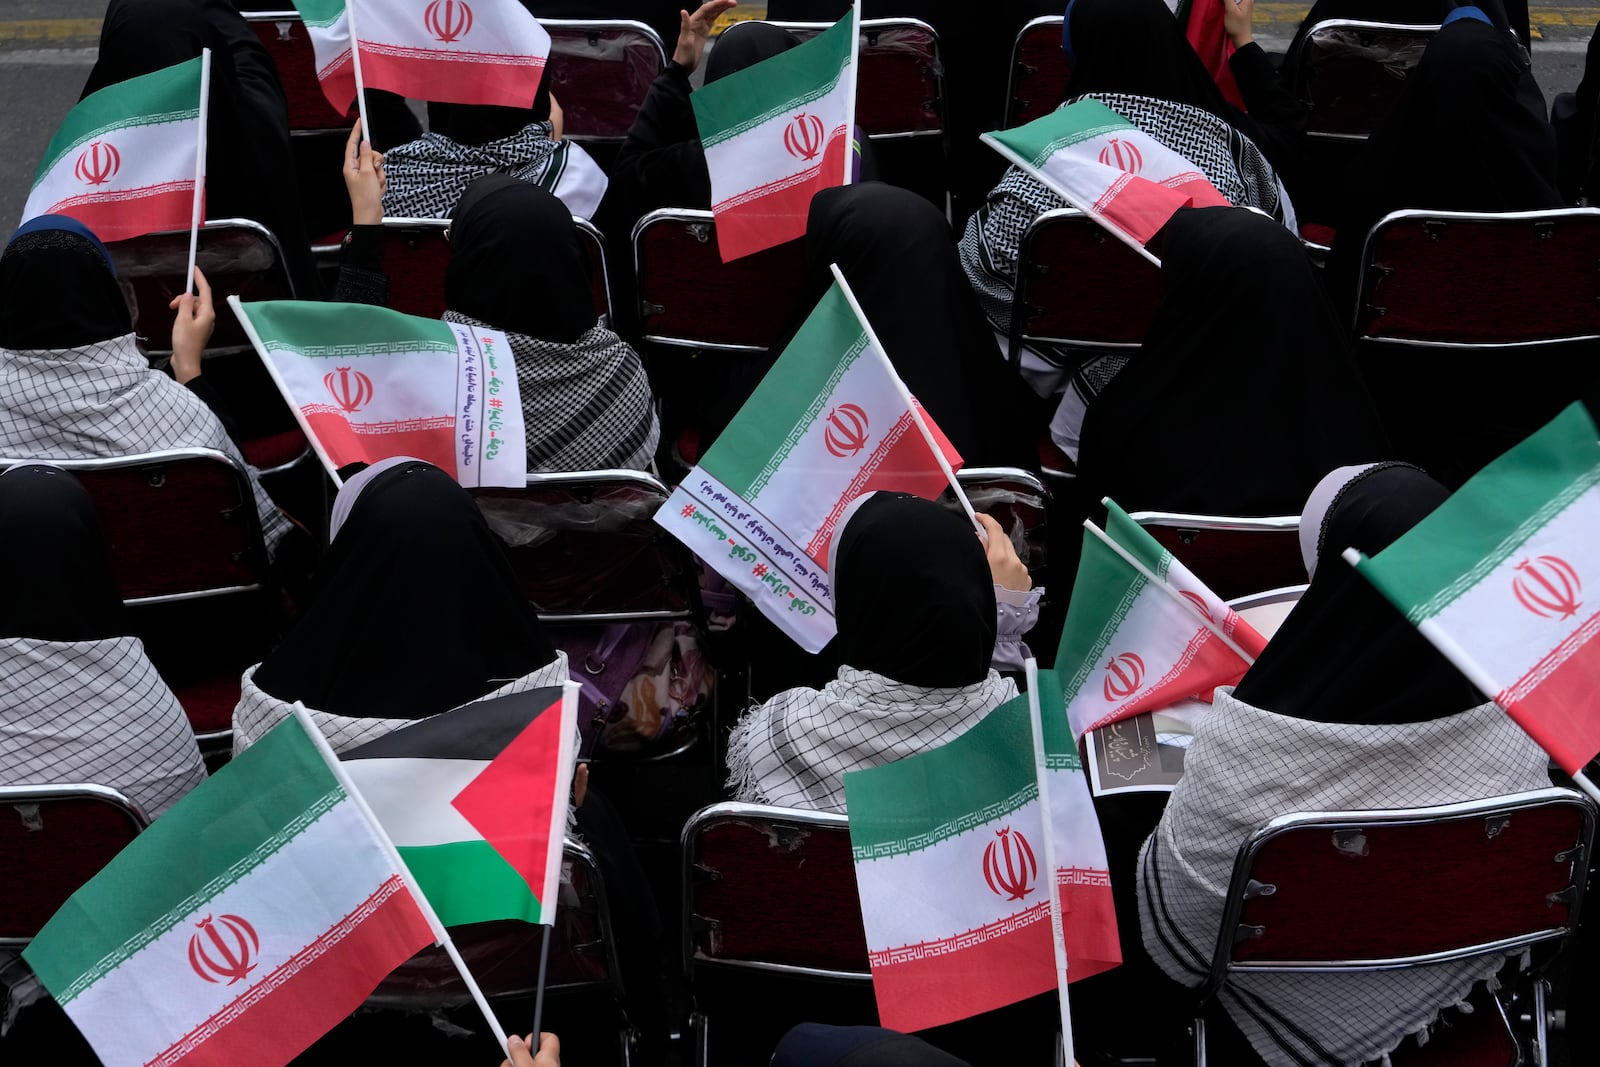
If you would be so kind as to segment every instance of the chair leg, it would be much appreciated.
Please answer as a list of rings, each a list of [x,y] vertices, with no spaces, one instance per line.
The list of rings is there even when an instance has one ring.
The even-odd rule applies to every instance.
[[[709,1020],[703,1013],[693,1013],[690,1018],[690,1039],[693,1045],[692,1052],[692,1062],[698,1067],[709,1067]]]
[[[1546,1001],[1547,981],[1541,977],[1535,979],[1533,985],[1534,1033],[1535,1046],[1533,1051],[1534,1067],[1548,1067],[1548,1013]]]
[[[1194,1067],[1207,1067],[1205,1021],[1204,1016],[1196,1015],[1193,1024],[1194,1050]]]

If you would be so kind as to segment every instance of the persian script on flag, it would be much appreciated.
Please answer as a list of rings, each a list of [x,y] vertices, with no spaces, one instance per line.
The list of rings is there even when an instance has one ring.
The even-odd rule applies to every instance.
[[[819,651],[836,632],[827,565],[829,546],[850,503],[866,493],[893,489],[935,500],[950,481],[917,421],[922,418],[951,469],[960,468],[961,458],[904,390],[887,358],[877,349],[837,282],[831,287],[741,410],[657,514],[655,520],[754,602],[770,620],[808,651]]]
[[[411,316],[369,305],[292,301],[241,302],[232,296],[228,299],[285,397],[332,472],[354,463],[370,464],[395,456],[416,457],[453,473],[462,486],[525,486],[526,482],[526,441],[519,387],[510,345],[503,332]]]

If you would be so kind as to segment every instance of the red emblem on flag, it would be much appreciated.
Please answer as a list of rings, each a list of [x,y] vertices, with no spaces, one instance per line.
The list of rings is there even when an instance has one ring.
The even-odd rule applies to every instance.
[[[984,853],[983,871],[986,882],[992,891],[1008,900],[1021,900],[1034,890],[1038,871],[1036,858],[1027,840],[1022,834],[1007,827],[996,831],[997,840],[989,842]]]
[[[1145,666],[1139,656],[1133,653],[1123,653],[1112,658],[1107,665],[1103,686],[1104,698],[1108,701],[1121,700],[1131,696],[1139,690],[1145,671]]]
[[[354,413],[370,402],[373,397],[373,385],[370,378],[362,372],[352,370],[348,367],[340,367],[324,376],[324,384],[340,407],[348,413]]]
[[[1572,618],[1583,604],[1578,599],[1582,592],[1581,581],[1575,569],[1562,558],[1551,555],[1543,555],[1530,559],[1526,559],[1517,565],[1513,586],[1514,595],[1524,608],[1542,617]]]
[[[470,6],[462,0],[431,0],[425,11],[425,25],[429,32],[442,43],[453,43],[471,31],[474,20]]]
[[[1216,620],[1206,602],[1200,595],[1191,591],[1184,590],[1180,590],[1181,595],[1190,602],[1207,619],[1214,622]]]
[[[215,917],[208,916],[196,924],[200,932],[191,937],[188,953],[190,965],[197,975],[210,983],[231,985],[244,978],[256,967],[259,950],[259,937],[251,925],[238,915],[225,914]]]
[[[784,147],[793,157],[807,161],[814,159],[822,150],[824,130],[822,120],[815,115],[801,112],[785,127],[784,138]]]
[[[1142,155],[1134,144],[1113,137],[1108,144],[1100,150],[1098,159],[1101,164],[1114,167],[1131,174],[1138,174],[1142,168]]]
[[[857,405],[846,403],[831,409],[828,415],[824,441],[827,450],[836,457],[846,458],[856,455],[865,447],[868,437],[868,419],[863,409]]]
[[[97,186],[109,182],[120,171],[121,159],[119,150],[109,142],[95,141],[78,155],[74,170],[75,176],[86,185]]]

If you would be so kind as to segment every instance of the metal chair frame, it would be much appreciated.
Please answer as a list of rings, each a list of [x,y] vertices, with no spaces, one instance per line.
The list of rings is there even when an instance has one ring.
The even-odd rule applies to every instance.
[[[1441,28],[1439,24],[1415,24],[1380,22],[1350,19],[1328,19],[1317,23],[1301,38],[1299,46],[1294,55],[1284,61],[1298,71],[1297,83],[1291,90],[1301,101],[1306,99],[1306,72],[1300,60],[1318,31],[1337,30],[1350,30],[1397,33],[1420,37],[1436,34]],[[1308,139],[1335,142],[1364,143],[1371,135],[1308,130],[1306,134]]]
[[[1003,117],[1001,128],[1008,129],[1013,126],[1015,115],[1016,94],[1019,80],[1019,72],[1022,66],[1021,53],[1023,41],[1034,31],[1045,26],[1055,26],[1058,38],[1065,18],[1060,15],[1038,16],[1030,20],[1021,27],[1012,45],[1007,76],[1006,93],[1002,113]]]
[[[1222,516],[1156,511],[1138,511],[1130,514],[1130,518],[1141,526],[1158,526],[1182,529],[1262,532],[1274,532],[1299,529],[1299,516],[1277,516],[1255,517]]]
[[[653,45],[657,58],[657,76],[667,66],[668,52],[660,36],[649,25],[634,19],[572,19],[540,18],[539,22],[554,39],[557,30],[586,31],[595,36],[606,30],[627,29],[633,31]],[[572,133],[570,139],[581,144],[607,144],[620,143],[620,138],[578,133]]]

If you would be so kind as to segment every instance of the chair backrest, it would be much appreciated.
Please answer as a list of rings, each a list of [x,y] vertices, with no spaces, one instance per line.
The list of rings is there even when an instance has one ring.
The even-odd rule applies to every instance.
[[[1537,344],[1600,338],[1600,208],[1571,208],[1497,214],[1403,210],[1380,219],[1366,239],[1355,321],[1356,336],[1368,340],[1417,346],[1484,347]]]
[[[1012,317],[1013,344],[1030,341],[1098,349],[1138,347],[1142,343],[1161,298],[1160,270],[1074,207],[1046,212],[1031,224],[1020,242]]]
[[[1214,592],[1225,600],[1305,582],[1306,575],[1298,538],[1299,516],[1259,517],[1212,516],[1148,511],[1129,515]]]
[[[1054,15],[1035,18],[1026,23],[1019,32],[1012,50],[1004,114],[1003,129],[1027,123],[1052,111],[1062,102],[1066,85],[1071,76],[1072,66],[1062,48],[1063,16]]]
[[[738,803],[720,803],[698,811],[683,829],[683,950],[686,973],[702,966],[740,968],[803,977],[871,981],[846,817],[839,815]]]
[[[957,472],[957,480],[976,512],[991,515],[1011,537],[1023,564],[1028,567],[1034,586],[1048,585],[1048,538],[1047,517],[1050,506],[1050,493],[1038,477],[1020,468],[998,467],[972,467]],[[946,492],[944,501],[952,510],[961,511],[951,492]]]
[[[793,241],[723,264],[710,211],[665,208],[651,212],[640,220],[631,233],[643,339],[654,343],[700,349],[761,352],[775,343],[797,314],[805,270],[804,241]]]
[[[1208,988],[1214,991],[1233,972],[1345,972],[1393,969],[1516,950],[1567,936],[1578,920],[1594,837],[1596,805],[1571,789],[1549,788],[1498,798],[1407,810],[1297,813],[1278,817],[1253,833],[1240,848],[1226,901]]]
[[[71,895],[99,871],[149,823],[136,805],[117,790],[93,784],[0,786],[0,948],[22,948]]]
[[[1335,141],[1364,141],[1395,105],[1406,79],[1438,29],[1438,25],[1414,25],[1343,20],[1327,20],[1316,24],[1304,36],[1290,66],[1297,72],[1294,90],[1308,105],[1307,136],[1312,139]]]
[[[384,268],[391,281],[389,307],[396,311],[427,318],[439,318],[445,310],[444,279],[450,256],[448,236],[449,219],[384,218]],[[574,215],[573,222],[579,233],[597,317],[610,322],[609,276],[606,261],[606,241],[596,227],[586,219]]]
[[[660,37],[648,26],[638,21],[540,19],[552,41],[546,76],[563,112],[564,136],[579,142],[621,142],[631,126],[653,82],[665,67],[667,55]]]
[[[628,469],[554,474],[530,474],[524,489],[482,488],[472,491],[490,526],[501,540],[528,598],[546,622],[578,623],[697,618],[698,588],[693,562],[686,549],[652,520],[669,495],[667,487],[649,474]]]
[[[855,121],[872,140],[943,136],[944,128],[943,61],[937,32],[927,23],[912,17],[865,19],[861,24],[860,67]],[[772,21],[804,41],[830,27],[830,23]],[[746,32],[739,21],[723,31],[722,38]]]
[[[216,294],[219,307],[214,333],[207,347],[208,358],[229,353],[251,353],[251,345],[235,315],[220,309],[223,296],[236,295],[245,301],[293,299],[296,295],[277,238],[262,225],[246,218],[211,220],[202,224],[196,262]],[[189,230],[149,234],[108,244],[108,250],[133,314],[138,344],[146,354],[156,358],[170,355],[171,299],[184,291],[189,243]]]
[[[1275,634],[1289,613],[1305,593],[1309,585],[1302,584],[1273,589],[1234,598],[1228,601],[1230,607],[1257,631],[1262,637],[1268,640]]]
[[[292,132],[349,129],[357,117],[354,102],[346,114],[341,115],[329,104],[317,77],[317,65],[310,37],[299,11],[291,9],[267,12],[248,12],[244,15],[276,66],[288,106],[289,125]]]

